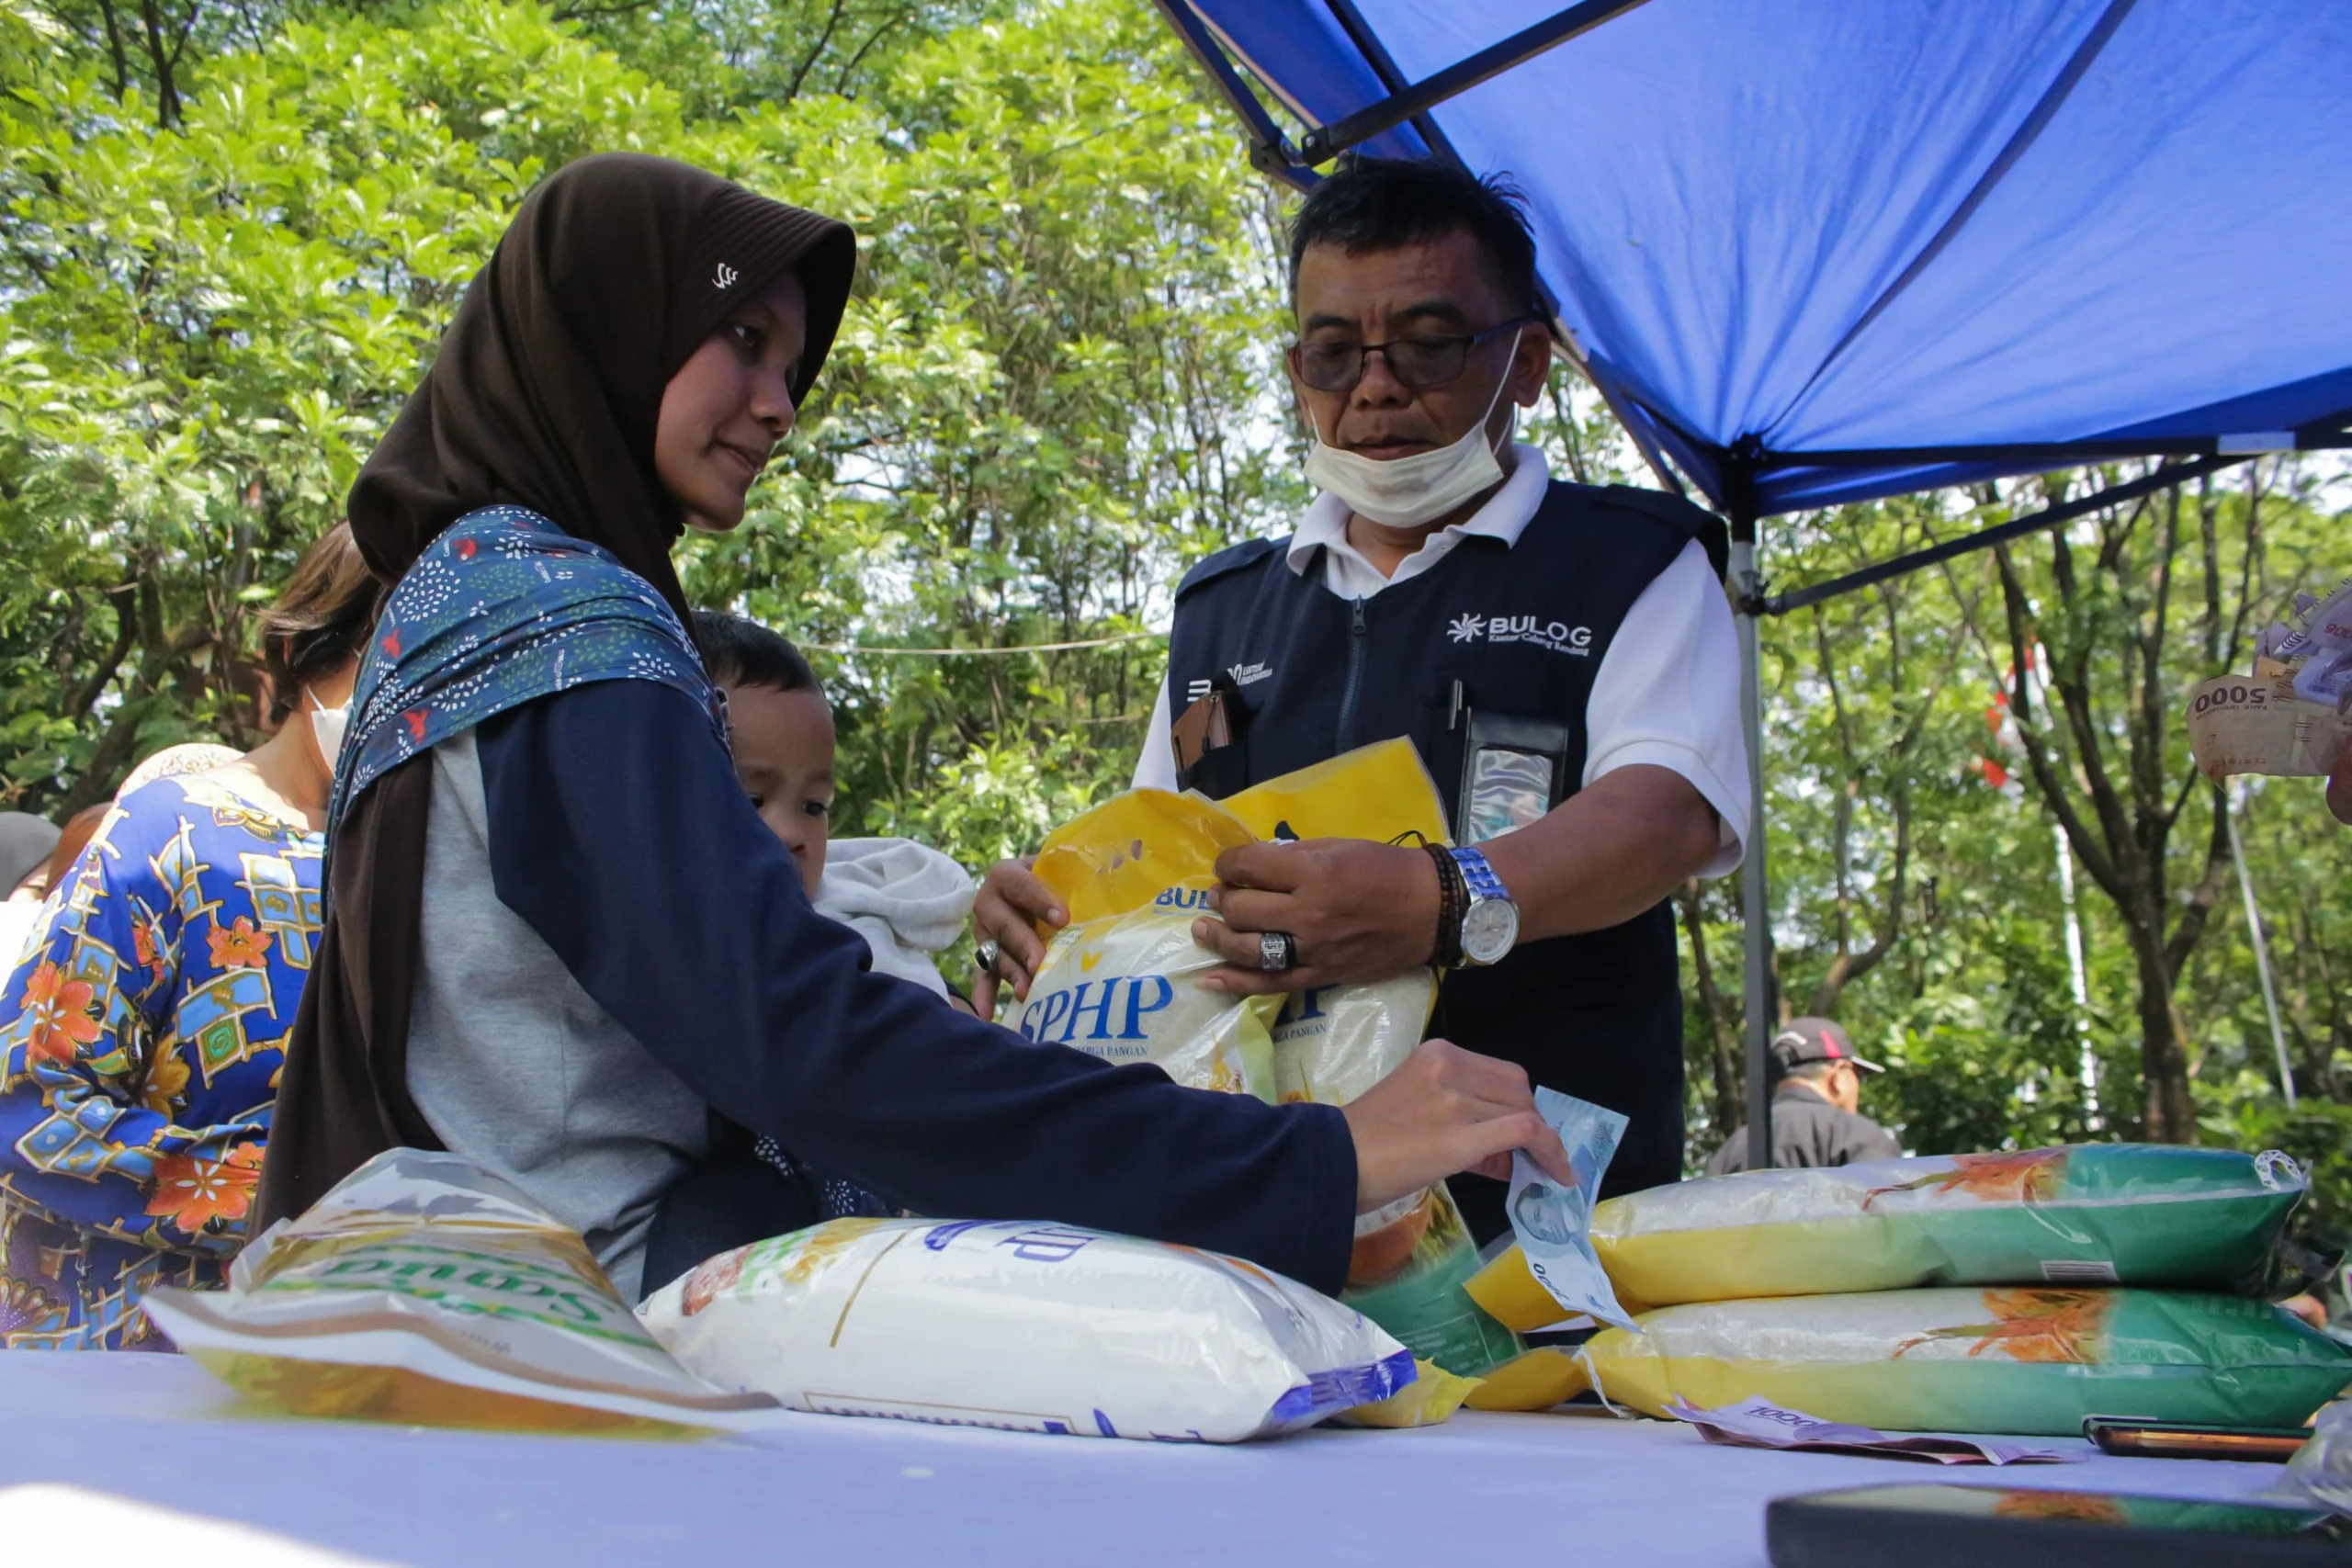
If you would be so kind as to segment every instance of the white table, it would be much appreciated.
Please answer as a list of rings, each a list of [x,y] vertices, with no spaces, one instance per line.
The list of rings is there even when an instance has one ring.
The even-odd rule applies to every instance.
[[[1997,1470],[1709,1447],[1688,1427],[1595,1416],[1464,1415],[1446,1427],[1407,1432],[1319,1430],[1272,1442],[1218,1448],[941,1429],[888,1421],[791,1415],[759,1433],[690,1443],[531,1437],[253,1416],[193,1363],[170,1356],[0,1352],[0,1561],[277,1567],[347,1561],[488,1568],[542,1563],[750,1568],[753,1565],[1039,1563],[1408,1565],[1592,1563],[1637,1568],[1764,1565],[1763,1506],[1772,1496],[1844,1485],[1947,1480],[2221,1499],[2250,1497],[2278,1478],[2275,1465],[2110,1459]]]

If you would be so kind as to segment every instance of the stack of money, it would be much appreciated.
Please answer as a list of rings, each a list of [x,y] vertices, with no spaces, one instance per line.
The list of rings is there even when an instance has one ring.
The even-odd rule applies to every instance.
[[[2200,772],[2216,783],[2235,773],[2304,777],[2328,774],[2352,739],[2352,579],[2326,598],[2299,594],[2294,615],[2261,634],[2251,672],[2207,680],[2193,690],[2188,709],[2189,739]]]

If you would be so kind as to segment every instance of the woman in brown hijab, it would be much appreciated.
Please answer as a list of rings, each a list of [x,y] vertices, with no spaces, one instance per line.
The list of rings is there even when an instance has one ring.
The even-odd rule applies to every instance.
[[[1178,1088],[1157,1070],[1031,1044],[867,968],[862,938],[812,912],[789,857],[734,783],[718,708],[680,624],[685,605],[667,553],[685,526],[727,530],[815,379],[850,294],[856,248],[846,227],[662,159],[607,154],[573,163],[533,191],[468,294],[434,367],[357,479],[347,506],[356,537],[390,593],[362,676],[336,780],[325,939],[289,1052],[262,1187],[265,1219],[297,1213],[369,1156],[397,1145],[449,1148],[508,1178],[582,1234],[625,1292],[654,1288],[696,1255],[647,1243],[655,1223],[716,1240],[674,1213],[714,1168],[716,1126],[768,1136],[816,1168],[924,1213],[1052,1219],[1229,1251],[1331,1291],[1344,1279],[1354,1217],[1462,1168],[1504,1173],[1517,1145],[1566,1172],[1519,1070],[1437,1043],[1351,1107],[1283,1106]],[[822,1214],[823,1200],[728,1221],[774,1232]]]

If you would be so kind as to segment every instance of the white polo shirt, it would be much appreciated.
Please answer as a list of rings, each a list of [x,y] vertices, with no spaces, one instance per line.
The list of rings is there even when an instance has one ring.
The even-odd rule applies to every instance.
[[[1721,821],[1719,849],[1700,874],[1719,877],[1738,865],[1751,819],[1746,749],[1739,708],[1739,661],[1730,605],[1700,543],[1692,540],[1631,605],[1596,673],[1586,710],[1588,739],[1583,786],[1621,767],[1639,763],[1666,767],[1686,778],[1714,808]],[[1513,547],[1543,502],[1550,477],[1545,454],[1532,446],[1515,445],[1513,470],[1502,487],[1467,521],[1439,530],[1385,577],[1346,539],[1347,505],[1333,494],[1321,494],[1308,508],[1286,552],[1289,570],[1303,574],[1318,548],[1323,551],[1325,588],[1343,599],[1365,599],[1432,569],[1466,536],[1483,536]],[[1169,688],[1163,677],[1133,779],[1134,786],[1176,790]]]

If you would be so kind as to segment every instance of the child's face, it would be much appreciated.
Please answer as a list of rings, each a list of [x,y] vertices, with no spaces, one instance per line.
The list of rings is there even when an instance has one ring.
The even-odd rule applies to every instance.
[[[738,777],[763,820],[790,850],[799,868],[805,890],[813,900],[825,863],[830,810],[834,795],[835,731],[831,709],[821,694],[814,690],[781,691],[766,686],[729,684],[726,689]]]
[[[726,532],[741,522],[749,489],[796,421],[791,388],[806,343],[806,300],[797,276],[787,276],[762,296],[747,299],[684,365],[666,386],[658,413],[654,457],[657,475],[691,525],[710,532]]]

